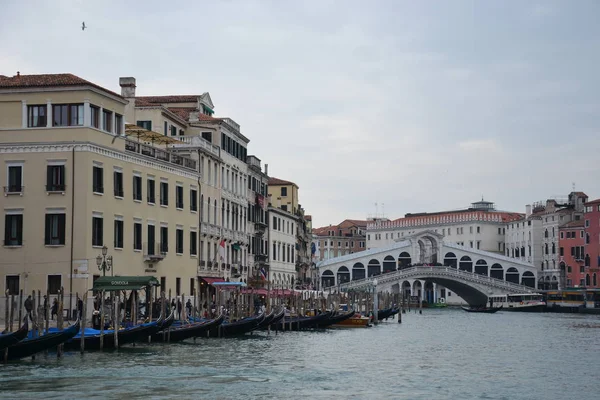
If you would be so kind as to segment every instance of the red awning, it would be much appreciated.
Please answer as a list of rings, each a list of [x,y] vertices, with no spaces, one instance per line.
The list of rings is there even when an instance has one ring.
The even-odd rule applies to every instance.
[[[222,278],[204,277],[199,277],[203,280],[208,284],[211,285],[216,282],[224,282],[226,281]]]

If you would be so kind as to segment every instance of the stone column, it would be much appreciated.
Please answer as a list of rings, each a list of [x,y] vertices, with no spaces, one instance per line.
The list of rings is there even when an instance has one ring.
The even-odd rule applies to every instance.
[[[46,110],[47,116],[47,122],[46,127],[52,127],[52,115],[53,117],[52,110],[52,104],[50,99],[47,99],[47,112]]]

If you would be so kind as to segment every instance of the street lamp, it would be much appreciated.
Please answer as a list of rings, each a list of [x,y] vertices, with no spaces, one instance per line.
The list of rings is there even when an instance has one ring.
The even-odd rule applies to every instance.
[[[102,254],[97,256],[96,258],[96,262],[99,269],[103,272],[103,276],[105,276],[107,270],[111,270],[113,263],[113,257],[111,256],[107,256],[107,252],[108,250],[105,244],[102,248]]]

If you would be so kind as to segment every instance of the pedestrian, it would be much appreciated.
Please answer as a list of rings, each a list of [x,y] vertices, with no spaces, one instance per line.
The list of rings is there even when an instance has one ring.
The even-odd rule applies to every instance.
[[[79,318],[83,317],[82,316],[83,308],[84,305],[83,302],[81,298],[79,298],[77,303],[78,317]]]
[[[182,307],[181,299],[178,299],[177,302],[177,309],[178,319],[181,319],[181,315]]]
[[[44,295],[43,298],[44,298],[43,307],[43,311],[44,321],[47,317],[48,311],[49,311],[48,306],[48,300],[46,295]]]
[[[190,299],[188,299],[186,303],[186,307],[187,313],[188,318],[191,317],[192,311],[192,304]]]
[[[31,321],[33,321],[32,314],[33,306],[33,302],[31,296],[30,294],[25,301],[24,304],[27,316],[29,317]]]
[[[54,320],[54,316],[57,315],[58,309],[58,302],[56,298],[55,298],[52,305],[51,310],[51,319]]]

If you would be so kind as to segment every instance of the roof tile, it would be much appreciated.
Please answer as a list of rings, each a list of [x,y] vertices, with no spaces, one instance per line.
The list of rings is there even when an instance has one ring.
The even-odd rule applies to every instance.
[[[12,77],[0,76],[0,88],[25,88],[48,87],[60,87],[79,86],[83,85],[87,86],[91,86],[121,98],[123,97],[116,93],[91,82],[69,73],[63,73],[61,74],[50,74],[28,75],[16,75]]]

